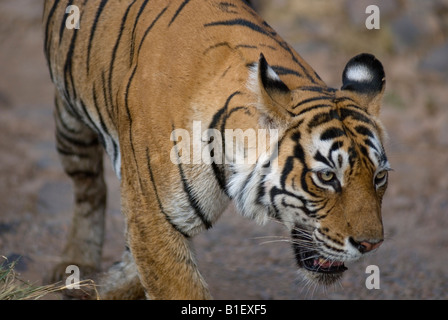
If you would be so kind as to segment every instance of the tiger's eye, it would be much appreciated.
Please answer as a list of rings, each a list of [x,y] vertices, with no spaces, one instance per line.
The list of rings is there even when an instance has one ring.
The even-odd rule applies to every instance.
[[[384,178],[386,176],[387,172],[388,171],[382,170],[384,171],[380,171],[376,176],[376,179],[380,180]]]
[[[333,172],[329,171],[325,171],[323,172],[319,172],[318,175],[319,179],[324,182],[329,182],[333,180],[335,176],[335,174]]]
[[[387,170],[382,170],[384,171],[380,171],[375,177],[375,183],[377,186],[378,187],[384,185],[387,179]]]

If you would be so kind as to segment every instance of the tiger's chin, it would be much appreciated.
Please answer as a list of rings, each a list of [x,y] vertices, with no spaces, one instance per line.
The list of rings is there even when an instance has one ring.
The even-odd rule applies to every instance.
[[[343,271],[334,273],[322,273],[318,272],[310,271],[306,269],[300,269],[303,274],[304,278],[316,284],[326,286],[332,285],[342,279],[343,273]]]

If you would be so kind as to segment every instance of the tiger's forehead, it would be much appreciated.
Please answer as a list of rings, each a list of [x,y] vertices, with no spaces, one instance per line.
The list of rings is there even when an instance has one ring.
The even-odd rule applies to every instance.
[[[328,94],[318,103],[312,104],[308,103],[300,117],[299,125],[295,129],[296,133],[291,135],[292,141],[300,137],[300,143],[306,151],[310,162],[310,169],[318,171],[328,169],[340,170],[344,171],[346,167],[353,167],[355,162],[362,161],[366,167],[370,167],[373,171],[381,167],[389,167],[382,142],[382,134],[378,125],[370,115],[350,99],[338,99]],[[313,100],[317,101],[319,99],[316,95]]]

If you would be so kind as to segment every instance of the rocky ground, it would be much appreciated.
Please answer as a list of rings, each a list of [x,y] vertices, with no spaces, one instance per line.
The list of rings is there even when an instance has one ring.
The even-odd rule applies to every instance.
[[[329,85],[339,87],[343,67],[349,58],[361,52],[372,52],[383,62],[387,76],[387,87],[381,119],[390,133],[386,147],[393,169],[383,207],[386,241],[377,252],[356,263],[352,263],[340,284],[326,289],[306,285],[297,274],[289,244],[285,242],[270,242],[272,235],[285,236],[283,228],[274,222],[262,227],[239,216],[231,206],[214,228],[197,237],[194,242],[199,264],[215,298],[220,299],[448,299],[448,236],[446,231],[448,227],[448,98],[448,1],[391,0],[387,1],[309,0],[262,0],[260,10],[269,23],[309,62]],[[12,260],[21,256],[17,269],[23,278],[40,284],[43,276],[58,259],[70,224],[73,197],[70,181],[63,175],[54,146],[52,111],[52,88],[43,55],[41,28],[41,0],[0,0],[0,135],[0,254]],[[119,258],[123,247],[123,225],[118,202],[118,184],[110,169],[107,176],[110,193],[103,266],[107,267]],[[368,30],[365,25],[367,5],[376,4],[380,10],[380,30]],[[374,264],[380,269],[380,289],[370,289],[366,287],[366,267]]]

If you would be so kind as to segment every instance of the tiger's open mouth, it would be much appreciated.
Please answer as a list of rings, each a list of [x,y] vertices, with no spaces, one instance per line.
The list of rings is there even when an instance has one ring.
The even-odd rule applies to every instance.
[[[318,252],[313,250],[305,249],[298,246],[294,246],[294,250],[296,251],[296,256],[298,264],[302,267],[309,271],[320,273],[324,273],[328,274],[335,273],[341,273],[348,269],[345,267],[344,262],[330,259],[320,256]]]
[[[344,262],[322,256],[314,246],[311,234],[298,228],[295,228],[292,233],[293,243],[293,248],[298,266],[314,273],[329,274],[337,274],[341,275],[347,269],[344,264]]]

